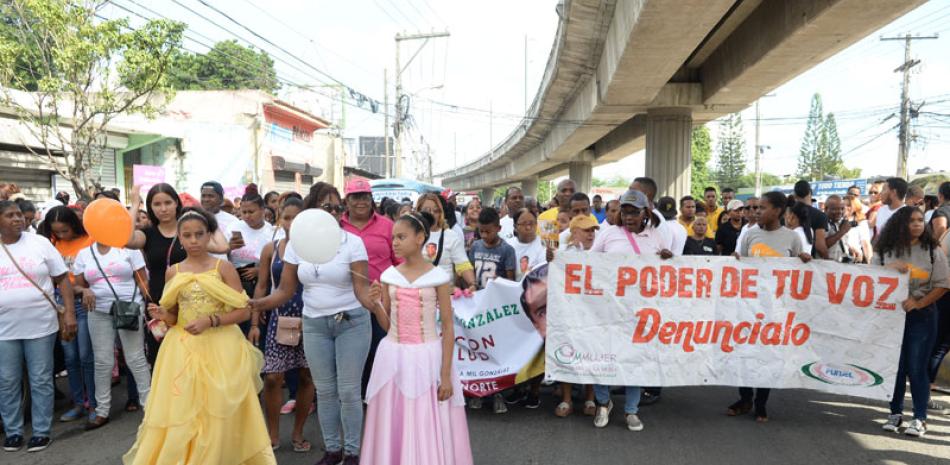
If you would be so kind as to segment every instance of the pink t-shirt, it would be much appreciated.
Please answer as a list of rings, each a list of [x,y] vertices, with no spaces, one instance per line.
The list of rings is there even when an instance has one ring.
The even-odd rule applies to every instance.
[[[399,265],[401,261],[395,256],[392,246],[392,236],[393,222],[384,216],[374,213],[366,225],[360,229],[350,223],[347,214],[342,218],[341,223],[343,229],[361,238],[365,247],[368,258],[368,276],[371,281],[379,280],[382,273],[391,266]]]
[[[636,254],[636,253],[622,226],[609,226],[597,232],[591,251],[599,252]],[[648,225],[641,233],[631,233],[642,255],[656,255],[662,250],[668,248],[671,239],[661,230]]]

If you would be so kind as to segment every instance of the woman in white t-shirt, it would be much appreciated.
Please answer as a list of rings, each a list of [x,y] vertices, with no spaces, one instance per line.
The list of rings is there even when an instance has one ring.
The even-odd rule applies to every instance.
[[[45,237],[24,232],[26,223],[23,214],[13,201],[2,200],[0,204],[0,241],[4,250],[0,253],[0,325],[0,411],[5,433],[4,450],[15,451],[24,446],[23,411],[21,407],[24,367],[29,379],[31,401],[32,436],[27,446],[29,451],[36,452],[49,446],[54,406],[53,355],[58,325],[55,307],[50,302],[56,285],[63,297],[65,332],[67,338],[75,337],[77,328],[72,287],[67,276],[68,270],[61,255]]]
[[[143,406],[147,399],[151,383],[150,369],[144,351],[143,324],[140,320],[137,330],[115,329],[110,309],[117,298],[123,301],[133,301],[141,305],[143,301],[142,295],[137,286],[145,277],[145,261],[139,250],[115,248],[96,243],[79,251],[72,268],[77,292],[82,297],[83,305],[87,312],[88,325],[95,364],[95,393],[96,401],[95,416],[86,424],[86,430],[96,429],[109,422],[111,402],[111,380],[115,357],[115,336],[117,331],[127,365],[134,378],[139,396],[139,401]],[[136,281],[137,274],[140,281]]]
[[[225,236],[229,239],[229,260],[236,268],[241,279],[242,287],[249,296],[253,296],[256,288],[258,276],[258,268],[262,250],[272,239],[274,235],[274,227],[264,220],[264,201],[251,186],[242,198],[241,205],[241,220],[235,221],[226,226]],[[238,325],[246,335],[249,330],[251,323],[247,321]]]
[[[516,279],[520,281],[529,271],[542,264],[546,263],[546,250],[537,234],[537,219],[530,210],[523,208],[514,213],[512,220],[514,225],[514,236],[507,242],[515,249],[517,262],[516,269]]]
[[[327,264],[315,264],[306,261],[297,255],[291,242],[287,244],[284,254],[284,266],[278,288],[267,297],[250,300],[249,307],[254,311],[270,310],[287,302],[293,297],[299,283],[303,285],[303,341],[305,354],[316,386],[318,417],[327,455],[324,459],[326,463],[340,463],[344,455],[359,457],[363,415],[361,393],[361,379],[371,342],[370,308],[377,303],[370,295],[367,281],[368,257],[365,247],[359,236],[343,231],[340,247],[335,257]],[[321,182],[311,187],[309,195],[304,199],[304,209],[320,208],[332,214],[339,221],[344,210],[339,193],[332,185]],[[307,240],[322,240],[318,236]],[[343,439],[341,443],[341,423]]]
[[[454,230],[449,228],[445,221],[445,214],[443,208],[444,203],[436,193],[427,193],[419,197],[416,206],[416,211],[429,213],[436,220],[431,229],[429,238],[423,248],[423,256],[437,266],[441,268],[452,276],[460,276],[464,283],[465,287],[473,291],[475,290],[475,282],[474,269],[465,250],[464,238]]]
[[[863,206],[858,198],[847,196],[844,198],[845,210],[845,217],[857,225],[851,228],[845,237],[846,243],[851,250],[853,256],[858,257],[858,262],[863,263],[871,263],[871,259],[873,255],[870,228],[863,211]]]

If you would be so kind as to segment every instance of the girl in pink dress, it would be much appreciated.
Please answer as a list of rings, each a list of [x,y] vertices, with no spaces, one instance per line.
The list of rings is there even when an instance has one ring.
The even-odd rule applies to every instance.
[[[396,255],[405,261],[402,265],[388,268],[381,276],[382,284],[374,282],[370,293],[382,296],[382,307],[375,310],[378,319],[389,335],[380,342],[366,394],[368,408],[360,463],[376,465],[398,464],[415,465],[468,465],[473,463],[466,420],[461,384],[452,363],[454,337],[451,298],[451,276],[423,259],[421,251],[428,238],[432,217],[425,213],[411,213],[399,217],[393,228],[393,248]],[[441,338],[437,323],[441,324]]]

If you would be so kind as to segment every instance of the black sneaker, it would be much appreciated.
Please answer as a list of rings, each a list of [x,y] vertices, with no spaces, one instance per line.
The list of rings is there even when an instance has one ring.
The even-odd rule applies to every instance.
[[[24,440],[23,436],[19,435],[11,435],[5,439],[3,446],[4,450],[8,452],[14,452],[20,450],[23,446]]]
[[[37,452],[42,451],[49,447],[51,441],[51,437],[40,437],[34,436],[29,440],[27,448],[27,452]]]
[[[529,394],[526,398],[524,402],[524,407],[528,409],[536,409],[540,407],[541,403],[539,397],[534,395]]]
[[[649,391],[644,390],[641,394],[641,398],[640,401],[639,406],[645,406],[654,404],[660,401],[660,394],[655,394]]]
[[[525,393],[519,389],[515,389],[505,394],[504,397],[505,403],[508,405],[516,405],[522,402],[526,399]]]

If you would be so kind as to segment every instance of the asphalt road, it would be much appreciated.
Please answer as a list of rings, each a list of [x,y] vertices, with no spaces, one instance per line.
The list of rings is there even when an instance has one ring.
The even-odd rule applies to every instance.
[[[950,464],[950,416],[930,416],[928,435],[923,439],[883,432],[880,427],[888,411],[884,402],[798,390],[773,391],[769,406],[771,422],[757,425],[751,417],[729,418],[724,415],[725,407],[736,399],[735,389],[719,387],[666,388],[660,403],[642,408],[641,415],[646,430],[636,433],[627,431],[623,421],[621,396],[614,396],[617,404],[607,428],[597,429],[592,426],[592,418],[577,414],[563,420],[552,415],[556,403],[550,394],[543,395],[541,409],[533,410],[515,407],[505,415],[492,414],[488,401],[485,409],[469,412],[469,427],[476,464],[604,465],[641,463],[718,465],[723,464],[789,465],[910,464],[931,465]],[[56,423],[54,431],[54,443],[42,453],[0,453],[0,463],[7,465],[95,465],[120,463],[121,456],[133,442],[141,415],[123,413],[125,387],[114,389],[113,422],[97,431],[84,432],[80,423]],[[316,418],[312,417],[305,432],[315,449],[307,454],[294,453],[289,443],[292,416],[284,416],[281,422],[283,445],[276,453],[279,464],[314,464],[322,455]],[[950,395],[939,395],[938,399],[950,404]]]

